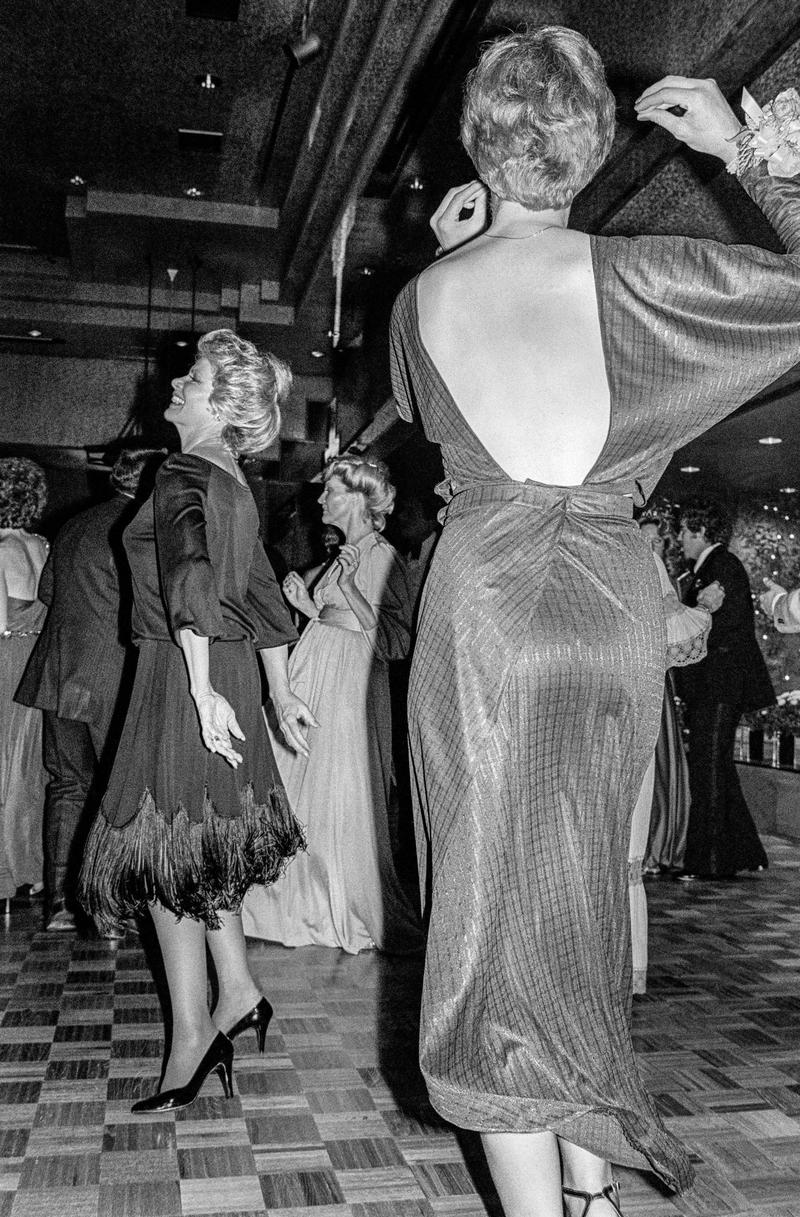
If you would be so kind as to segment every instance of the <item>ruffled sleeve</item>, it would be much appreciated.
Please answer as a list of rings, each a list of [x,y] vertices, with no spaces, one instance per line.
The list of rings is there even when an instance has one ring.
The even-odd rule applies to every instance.
[[[385,662],[401,659],[407,655],[410,647],[413,606],[408,578],[403,560],[388,542],[376,535],[375,541],[362,556],[356,575],[356,585],[370,604],[379,621],[375,630],[363,631],[378,658]]]
[[[254,645],[258,649],[268,649],[295,642],[298,636],[279,587],[276,577],[259,538],[254,550],[248,583],[247,600],[251,618],[256,634]]]
[[[206,513],[210,466],[205,462],[174,454],[164,462],[157,474],[154,495],[154,515],[160,586],[170,630],[175,637],[181,629],[190,629],[201,636],[216,638],[224,636],[226,631],[215,577],[209,556],[206,528]]]

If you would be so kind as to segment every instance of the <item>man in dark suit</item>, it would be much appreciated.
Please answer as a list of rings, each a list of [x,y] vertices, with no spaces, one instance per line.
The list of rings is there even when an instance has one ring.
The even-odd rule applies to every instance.
[[[680,692],[686,703],[690,740],[689,767],[691,803],[683,879],[732,877],[739,870],[757,870],[766,867],[767,859],[743,796],[734,761],[735,731],[742,713],[775,703],[775,696],[766,665],[756,640],[751,591],[748,576],[741,562],[726,548],[733,528],[727,511],[713,500],[697,500],[686,504],[680,515],[680,539],[684,554],[691,567],[682,592],[685,605],[696,606],[700,590],[717,580],[725,592],[724,602],[714,614],[705,660],[680,670]]]
[[[142,449],[123,451],[110,473],[115,496],[72,517],[59,531],[41,577],[38,595],[50,607],[43,631],[33,651],[14,700],[44,710],[44,759],[50,778],[46,794],[44,818],[45,885],[48,904],[47,930],[71,930],[75,928],[74,886],[79,872],[82,847],[94,807],[93,800],[113,759],[131,687],[135,656],[129,643],[131,595],[121,533],[138,508],[142,491],[148,490],[163,453]]]

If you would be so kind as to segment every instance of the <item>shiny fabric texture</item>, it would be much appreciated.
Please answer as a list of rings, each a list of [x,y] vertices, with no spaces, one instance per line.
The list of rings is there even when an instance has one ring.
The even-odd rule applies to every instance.
[[[660,729],[656,745],[654,785],[644,866],[678,870],[683,867],[689,818],[689,781],[688,766],[675,699],[676,691],[673,672],[667,671]]]
[[[388,817],[392,756],[392,739],[388,660],[402,658],[409,649],[412,608],[403,561],[379,534],[371,533],[358,542],[360,559],[355,578],[357,588],[373,607],[378,619],[377,630],[364,631],[337,584],[334,566],[324,573],[313,591],[320,618],[308,623],[288,662],[292,690],[310,706],[320,725],[310,733],[310,756],[306,758],[287,748],[275,724],[268,719],[272,745],[288,797],[306,832],[308,847],[273,887],[253,887],[242,908],[245,933],[291,946],[316,945],[339,948],[352,953],[375,947],[398,953],[420,951],[423,942],[419,918],[397,878],[392,855]]]
[[[403,418],[419,418],[428,438],[441,446],[450,502],[423,595],[408,699],[413,781],[419,835],[430,850],[431,900],[421,1028],[421,1063],[434,1107],[459,1126],[482,1131],[549,1131],[615,1162],[654,1169],[671,1188],[684,1188],[693,1177],[685,1152],[663,1126],[638,1074],[630,1038],[631,974],[627,861],[632,812],[655,743],[662,705],[666,638],[660,586],[651,556],[630,520],[630,498],[645,500],[675,449],[713,424],[798,361],[800,258],[682,238],[592,238],[592,257],[611,402],[610,433],[595,465],[580,488],[542,486],[511,481],[470,430],[421,342],[414,280],[399,294],[392,320],[392,386]],[[744,183],[787,242],[800,252],[800,190],[751,169]]]

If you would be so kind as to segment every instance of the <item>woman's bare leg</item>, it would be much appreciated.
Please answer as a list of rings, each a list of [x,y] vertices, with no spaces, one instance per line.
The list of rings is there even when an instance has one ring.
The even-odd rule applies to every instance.
[[[538,1133],[500,1133],[482,1134],[482,1142],[494,1184],[502,1203],[505,1217],[562,1217],[563,1211],[561,1167],[557,1138],[552,1132]]]
[[[219,914],[220,929],[206,931],[206,939],[216,972],[218,985],[218,999],[212,1019],[219,1030],[226,1032],[246,1013],[256,1005],[262,995],[251,975],[247,961],[246,944],[240,913],[224,912]]]
[[[186,1085],[217,1032],[208,1012],[205,925],[186,916],[179,920],[174,913],[154,903],[150,910],[160,948],[168,986],[172,1010],[172,1040],[161,1089],[166,1090]]]
[[[561,1155],[564,1186],[570,1188],[595,1194],[612,1182],[612,1170],[609,1162],[570,1142],[560,1138],[558,1142]],[[617,1217],[616,1211],[607,1200],[595,1200],[588,1217]],[[582,1214],[586,1202],[576,1198],[564,1197],[565,1212],[569,1217],[573,1214]]]

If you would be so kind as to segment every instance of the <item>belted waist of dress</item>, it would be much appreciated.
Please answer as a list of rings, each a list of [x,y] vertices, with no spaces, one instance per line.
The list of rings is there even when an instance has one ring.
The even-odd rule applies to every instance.
[[[590,517],[626,524],[632,522],[633,508],[632,498],[587,487],[560,487],[531,482],[502,482],[477,484],[456,492],[439,515],[443,523],[467,510],[502,503],[506,503],[529,509],[544,511],[559,509],[568,515]]]
[[[320,611],[318,619],[322,624],[333,626],[338,628],[360,633],[361,629],[357,619],[352,611],[328,605],[323,605]]]

